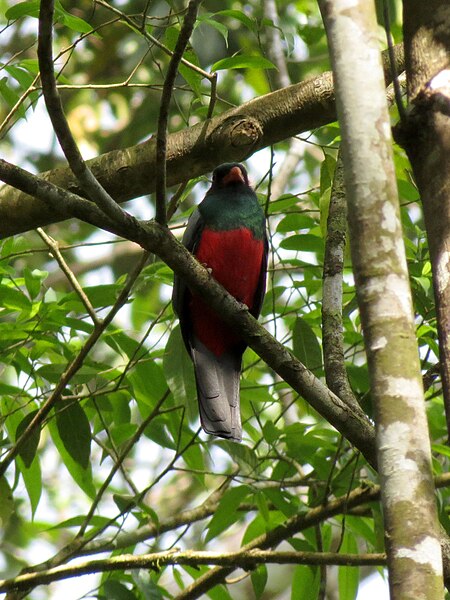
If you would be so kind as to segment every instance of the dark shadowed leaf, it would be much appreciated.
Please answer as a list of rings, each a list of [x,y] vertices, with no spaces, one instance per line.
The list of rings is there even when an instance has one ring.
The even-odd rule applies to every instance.
[[[163,368],[168,384],[176,402],[186,406],[188,411],[188,415],[191,419],[197,414],[196,405],[196,387],[192,362],[184,346],[179,325],[177,325],[172,331],[166,346],[165,353],[163,359]]]
[[[74,461],[80,465],[83,469],[87,469],[89,464],[91,443],[91,432],[89,422],[83,409],[78,402],[70,402],[63,405],[59,406],[56,416],[56,422],[58,431],[65,448]]]
[[[30,467],[35,457],[40,438],[40,426],[36,427],[31,435],[21,447],[19,453],[26,467]],[[17,427],[15,439],[17,441],[33,419],[38,411],[36,409],[35,411],[28,413],[21,421]]]
[[[305,319],[298,317],[295,322],[293,333],[293,351],[295,355],[305,366],[311,370],[316,370],[320,368],[322,364],[322,354],[320,345],[313,330],[309,324]]]

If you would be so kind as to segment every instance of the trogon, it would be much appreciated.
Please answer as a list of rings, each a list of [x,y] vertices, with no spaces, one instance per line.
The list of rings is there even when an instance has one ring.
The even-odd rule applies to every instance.
[[[182,242],[222,286],[240,302],[246,305],[253,316],[259,317],[265,291],[268,247],[264,212],[260,206],[256,194],[250,185],[247,172],[244,166],[238,163],[225,163],[214,170],[212,184],[204,199],[190,217]],[[204,301],[199,295],[192,293],[182,279],[175,275],[172,301],[174,309],[179,318],[182,336],[194,366],[201,424],[207,433],[237,441],[242,440],[239,387],[242,358],[246,345],[239,337]]]

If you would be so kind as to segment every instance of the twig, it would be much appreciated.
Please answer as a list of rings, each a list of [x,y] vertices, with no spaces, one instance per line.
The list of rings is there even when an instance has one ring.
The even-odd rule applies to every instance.
[[[159,48],[167,55],[172,56],[173,52],[169,49],[161,42],[156,38],[143,29],[129,17],[121,11],[106,2],[102,0],[95,0],[95,3],[115,13],[134,30],[142,35],[146,39]],[[215,74],[211,74],[185,59],[181,58],[181,63],[210,81],[216,78]]]
[[[115,303],[102,322],[96,324],[93,331],[88,338],[78,354],[72,361],[62,375],[58,383],[47,400],[38,411],[32,420],[24,431],[7,453],[0,464],[0,477],[4,475],[8,467],[18,454],[20,450],[36,429],[40,427],[43,421],[58,401],[59,401],[64,390],[70,381],[82,366],[87,356],[119,310],[126,302],[137,277],[145,264],[146,260],[146,255],[139,262],[135,269],[130,274]]]
[[[76,538],[80,539],[84,534],[88,526],[103,495],[107,489],[114,476],[121,466],[126,457],[151,421],[157,416],[158,416],[160,408],[167,398],[171,390],[167,390],[156,404],[146,419],[144,419],[132,437],[128,439],[122,451],[115,461],[113,466],[110,472],[99,489],[86,517],[77,534]],[[143,497],[142,493],[138,496]]]
[[[391,23],[389,9],[389,4],[387,0],[383,0],[383,17],[387,42],[390,67],[396,105],[399,113],[400,119],[403,124],[406,124],[407,118],[405,109],[402,98],[402,92],[397,72],[393,39],[391,29]]]
[[[199,5],[202,0],[191,0],[173,52],[170,60],[166,76],[164,82],[159,113],[157,134],[156,141],[156,187],[155,191],[156,199],[156,221],[162,225],[166,225],[167,219],[165,203],[166,199],[166,166],[167,144],[167,130],[169,109],[173,88],[179,65],[185,49],[189,41],[195,22]]]
[[[37,228],[37,232],[46,244],[55,259],[83,304],[95,325],[100,325],[101,321],[98,317],[89,299],[76,278],[73,272],[66,262],[60,251],[58,243],[44,232],[41,228]]]

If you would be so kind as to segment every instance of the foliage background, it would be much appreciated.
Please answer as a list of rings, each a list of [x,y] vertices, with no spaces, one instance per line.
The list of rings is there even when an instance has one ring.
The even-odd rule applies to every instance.
[[[123,544],[111,554],[183,549],[233,550],[300,513],[346,495],[377,478],[360,454],[249,349],[245,355],[241,392],[244,444],[210,439],[199,431],[192,370],[170,304],[172,271],[152,256],[134,282],[130,301],[123,306],[64,391],[64,398],[1,480],[2,570],[6,578],[65,549],[76,534],[86,539],[85,553],[111,552],[112,539]],[[0,331],[2,448],[6,451],[22,432],[95,328],[88,306],[102,319],[115,304],[127,276],[140,260],[139,248],[73,219],[44,229],[57,242],[64,260],[89,299],[86,303],[49,252],[49,239],[33,232],[3,240],[0,250]],[[82,2],[57,3],[54,48],[65,110],[74,136],[86,158],[137,144],[155,134],[161,90],[169,57],[157,44],[173,49],[183,15],[183,2]],[[292,141],[288,140],[253,155],[247,162],[262,205],[266,208],[271,242],[271,261],[261,322],[318,377],[323,379],[321,295],[328,208],[339,143],[339,127],[334,123]],[[270,3],[203,2],[190,47],[184,57],[208,73],[219,73],[214,115],[279,87],[280,71],[269,67],[274,34],[280,38],[289,80],[294,83],[329,70],[326,39],[316,1],[276,2],[278,25],[263,12]],[[3,156],[35,173],[53,169],[65,163],[45,115],[37,78],[36,42],[38,2],[0,2],[1,28],[0,116]],[[419,200],[403,150],[394,148],[407,254],[416,313],[418,339],[426,387],[436,475],[446,471],[448,452],[439,381],[433,376],[438,353],[429,258]],[[374,503],[327,518],[288,540],[294,550],[372,553],[384,551],[380,504]],[[316,598],[326,574],[324,567],[261,565],[236,585],[214,587],[211,598]],[[176,566],[154,571],[119,571],[98,576],[92,596],[108,598],[158,598],[175,596],[207,569]],[[348,252],[344,271],[343,314],[345,361],[351,386],[369,417],[372,413],[369,384]],[[212,83],[184,64],[180,70],[171,107],[169,131],[178,131],[207,117]],[[327,597],[354,598],[367,569],[341,567],[328,569]],[[207,188],[206,175],[175,190],[180,205],[169,226],[178,234]],[[154,198],[148,195],[128,203],[127,210],[149,220],[154,214]],[[390,3],[393,34],[400,41],[399,5]],[[53,585],[31,592],[30,598],[55,598]],[[442,521],[446,523],[447,490],[439,491]]]

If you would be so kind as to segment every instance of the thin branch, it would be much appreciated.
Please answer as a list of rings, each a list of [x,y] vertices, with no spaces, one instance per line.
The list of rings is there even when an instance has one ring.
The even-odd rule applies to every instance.
[[[154,222],[147,223],[137,230],[131,231],[112,223],[90,202],[63,190],[0,159],[0,178],[27,192],[32,192],[55,210],[63,200],[74,214],[107,230],[122,234],[129,239],[135,241],[145,249],[158,255],[165,263],[182,277],[193,291],[201,294],[205,299],[240,335],[255,352],[324,417],[352,443],[359,449],[372,466],[376,466],[374,429],[361,409],[352,409],[326,387],[318,378],[296,359],[286,347],[271,336],[250,314],[248,310],[227,292],[166,228]]]
[[[272,75],[275,82],[276,88],[288,87],[291,83],[290,79],[281,38],[277,8],[275,0],[264,0],[263,7],[264,17],[271,21],[272,25],[265,26],[266,43],[265,45],[268,59],[277,67]]]
[[[379,498],[380,490],[378,486],[364,488],[360,487],[354,490],[347,496],[334,500],[330,500],[327,505],[313,508],[305,515],[296,515],[288,519],[282,524],[268,532],[259,536],[241,548],[242,552],[258,549],[272,548],[302,530],[317,525],[327,514],[327,519],[343,511],[343,507],[347,509],[364,502],[370,502]],[[216,585],[223,582],[226,577],[235,570],[236,566],[220,566],[212,569],[201,576],[197,579],[177,596],[177,600],[193,600],[201,597]]]
[[[39,573],[27,573],[12,579],[0,581],[0,592],[26,589],[30,587],[88,574],[137,569],[151,569],[159,571],[162,566],[169,565],[188,565],[196,567],[200,565],[231,565],[247,569],[253,569],[259,564],[290,564],[360,566],[383,566],[387,563],[385,554],[338,554],[330,552],[318,553],[313,552],[275,551],[256,550],[220,553],[193,551],[179,551],[175,550],[137,556],[130,554],[104,559],[94,560],[71,566],[56,567]]]
[[[95,3],[113,12],[130,27],[160,49],[169,56],[173,55],[172,51],[156,38],[150,34],[144,29],[138,26],[135,21],[118,9],[109,4],[103,0],[95,0]],[[216,74],[211,74],[185,59],[181,58],[181,63],[198,74],[212,82],[216,78]]]
[[[166,165],[167,143],[167,130],[169,111],[169,107],[172,95],[173,88],[181,59],[188,43],[195,24],[198,9],[199,5],[202,0],[191,0],[173,52],[170,60],[162,92],[158,123],[156,142],[156,219],[161,225],[165,225],[167,221],[165,202],[166,202]]]
[[[100,325],[101,321],[98,317],[89,299],[62,255],[60,251],[58,243],[51,237],[46,234],[41,228],[37,228],[37,232],[48,247],[51,253],[57,262],[75,292],[79,297],[95,325]]]
[[[208,172],[222,161],[243,160],[257,150],[287,138],[326,124],[336,119],[332,75],[328,72],[314,78],[254,99],[209,120],[170,134],[167,141],[167,185],[171,186]],[[155,164],[156,139],[152,138],[136,146],[110,152],[88,161],[91,168],[118,203],[153,192],[156,175]],[[56,210],[50,210],[45,201],[39,201],[4,185],[0,190],[0,238],[22,232],[76,215],[61,202]],[[59,168],[43,176],[64,189],[84,195],[70,169]],[[397,67],[399,71],[403,69],[402,46],[396,48]],[[386,63],[386,77],[389,81],[389,71]]]
[[[344,354],[342,310],[343,277],[347,224],[347,208],[343,174],[343,165],[340,152],[336,165],[330,200],[325,248],[323,275],[322,325],[323,335],[323,347],[325,374],[327,384],[331,390],[350,406],[355,407],[358,403],[349,383],[345,366]]]
[[[77,534],[76,538],[81,538],[84,534],[88,526],[103,495],[107,489],[113,478],[123,463],[125,459],[152,420],[158,416],[160,412],[160,409],[170,393],[170,390],[167,390],[153,408],[148,417],[143,420],[136,431],[127,441],[120,455],[115,459],[113,467],[99,489],[86,517]],[[142,497],[142,493],[138,495]]]
[[[70,167],[84,189],[92,200],[100,207],[103,212],[113,220],[127,227],[137,227],[136,219],[124,211],[110,196],[97,180],[83,159],[71,132],[65,115],[57,88],[53,65],[52,38],[54,7],[54,0],[46,0],[40,3],[38,43],[38,58],[44,97],[48,113],[56,135]]]
[[[394,92],[395,100],[401,122],[406,125],[407,117],[402,98],[402,91],[397,72],[394,53],[394,44],[391,29],[391,21],[388,0],[383,0],[383,17],[387,42],[392,81]]]
[[[4,475],[8,467],[18,454],[23,445],[30,437],[36,429],[40,428],[42,423],[56,403],[59,401],[64,390],[73,377],[83,365],[87,356],[98,340],[109,325],[117,313],[127,301],[132,287],[145,264],[147,258],[145,254],[135,268],[130,274],[121,291],[114,305],[103,320],[95,325],[93,331],[89,336],[78,354],[67,367],[53,391],[16,442],[8,451],[0,464],[0,477]]]

